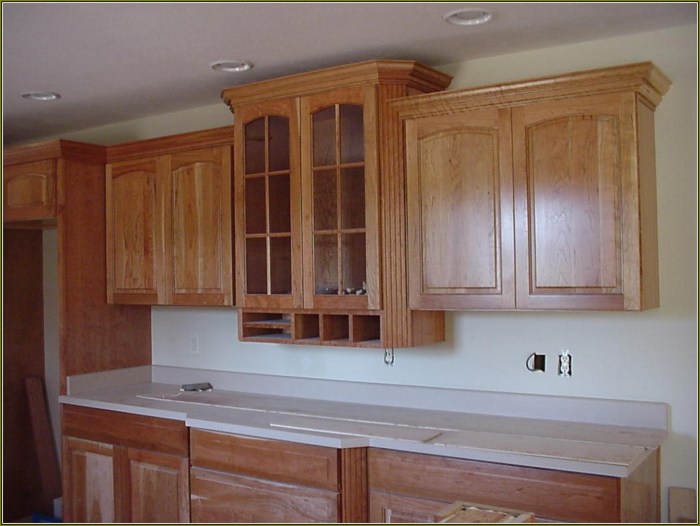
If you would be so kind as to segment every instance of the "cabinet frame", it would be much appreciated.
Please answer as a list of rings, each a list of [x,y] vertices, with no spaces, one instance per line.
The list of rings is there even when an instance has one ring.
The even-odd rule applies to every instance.
[[[583,310],[638,310],[657,307],[659,303],[653,111],[670,86],[670,81],[650,62],[640,63],[524,81],[401,99],[390,103],[409,130],[412,122],[449,115],[458,120],[461,114],[468,121],[470,114],[491,108],[506,109],[512,111],[515,256],[515,301],[506,307],[484,304],[474,305],[475,299],[456,296],[450,299],[435,297],[428,299],[411,295],[410,304],[415,308],[469,309],[484,308]],[[619,215],[619,260],[621,283],[612,290],[587,291],[576,287],[555,291],[534,287],[532,277],[537,268],[532,258],[532,211],[528,203],[533,197],[527,193],[527,175],[522,171],[530,153],[525,151],[522,128],[527,121],[527,112],[539,107],[545,115],[548,107],[561,109],[563,114],[569,114],[568,105],[583,107],[589,101],[616,100],[619,123],[620,202],[617,211]],[[414,257],[410,264],[411,279],[418,279],[420,270]],[[414,207],[408,222],[414,226],[420,219]]]
[[[369,179],[369,184],[377,188],[376,203],[376,217],[369,218],[372,208],[366,211],[366,226],[377,229],[376,240],[367,241],[368,289],[371,281],[377,280],[376,292],[370,291],[369,298],[346,298],[349,305],[342,305],[343,297],[335,298],[309,297],[308,287],[286,308],[274,302],[257,301],[241,296],[241,283],[245,272],[239,269],[237,276],[238,304],[245,309],[252,308],[257,310],[306,309],[312,304],[316,310],[342,310],[349,314],[356,308],[382,310],[381,347],[410,347],[444,341],[444,312],[410,311],[407,306],[405,257],[406,237],[404,184],[400,169],[403,150],[400,140],[400,123],[397,115],[389,109],[388,101],[396,98],[442,90],[449,84],[451,77],[412,61],[379,60],[335,67],[230,88],[223,91],[223,97],[236,117],[236,122],[240,122],[239,112],[258,105],[263,108],[271,101],[292,101],[299,112],[298,105],[330,92],[346,90],[363,90],[370,94],[365,99],[365,116],[371,108],[371,120],[365,122],[366,146],[376,141],[374,151],[365,150],[367,167],[376,163],[376,183]],[[239,215],[237,215],[237,248],[241,249]],[[375,249],[377,260],[370,262]],[[306,171],[308,162],[301,161]],[[242,151],[238,142],[236,152]],[[309,258],[308,249],[303,257]],[[237,203],[241,203],[239,191]],[[301,214],[310,214],[308,209]],[[350,300],[361,305],[350,304]]]

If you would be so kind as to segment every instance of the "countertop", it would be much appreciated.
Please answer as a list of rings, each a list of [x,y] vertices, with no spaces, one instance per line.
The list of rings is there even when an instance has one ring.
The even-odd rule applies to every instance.
[[[444,395],[440,389],[435,399],[445,396],[467,402],[458,404],[465,410],[446,410],[444,400],[440,408],[420,407],[402,407],[386,403],[366,403],[347,395],[347,401],[309,397],[304,388],[309,383],[316,387],[313,380],[295,379],[302,387],[293,391],[297,396],[282,396],[274,393],[275,378],[266,377],[265,393],[236,389],[242,384],[239,373],[231,383],[216,376],[224,387],[202,392],[180,392],[180,384],[171,381],[184,378],[202,381],[202,374],[156,374],[142,369],[138,374],[128,371],[119,379],[89,381],[60,398],[61,403],[180,420],[191,428],[312,444],[335,448],[374,447],[483,461],[625,478],[660,445],[668,433],[663,420],[665,404],[632,402],[600,400],[601,423],[595,423],[595,410],[590,410],[589,422],[516,416],[498,410],[498,404],[505,404],[518,394],[495,395],[493,415],[469,406],[468,401],[493,396],[487,393],[452,390]],[[611,425],[606,402],[622,413],[649,411],[652,416],[640,419],[643,425]],[[381,395],[382,385],[365,386],[357,383],[357,390]],[[353,382],[338,382],[338,390],[352,393]],[[571,403],[595,406],[596,399],[572,399]],[[415,396],[417,387],[406,387],[407,398]],[[398,386],[386,386],[386,392],[402,392]],[[289,378],[283,378],[277,388],[288,387]],[[542,404],[561,402],[542,396]],[[334,381],[321,381],[325,391]],[[436,389],[424,388],[423,396]]]

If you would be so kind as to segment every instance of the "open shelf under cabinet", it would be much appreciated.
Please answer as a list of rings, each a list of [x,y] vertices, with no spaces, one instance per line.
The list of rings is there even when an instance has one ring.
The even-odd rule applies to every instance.
[[[335,346],[381,348],[381,313],[374,311],[366,311],[351,313],[317,312],[302,311],[298,312],[261,311],[242,309],[239,314],[239,337],[240,341]]]

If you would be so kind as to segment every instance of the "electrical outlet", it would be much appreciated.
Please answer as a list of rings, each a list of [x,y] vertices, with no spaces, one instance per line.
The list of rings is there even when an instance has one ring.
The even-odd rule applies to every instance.
[[[189,351],[191,355],[198,356],[200,353],[199,346],[198,335],[192,335],[190,339],[190,344]]]
[[[558,375],[564,377],[570,377],[572,374],[572,358],[570,354],[569,350],[563,350],[559,356]]]

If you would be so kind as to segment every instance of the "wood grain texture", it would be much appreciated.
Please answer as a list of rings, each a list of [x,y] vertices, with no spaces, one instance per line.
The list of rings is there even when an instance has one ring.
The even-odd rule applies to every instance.
[[[151,364],[151,330],[150,308],[146,306],[123,306],[109,305],[106,300],[107,280],[106,272],[105,169],[103,164],[69,160],[64,160],[63,173],[59,169],[58,199],[58,240],[60,315],[61,392],[65,394],[65,377],[71,375]]]
[[[129,503],[126,521],[137,523],[163,523],[190,522],[189,462],[187,458],[130,448],[127,452],[129,477],[125,477],[125,496]]]
[[[225,146],[175,154],[167,157],[166,195],[164,212],[165,220],[165,253],[163,273],[165,277],[166,303],[178,305],[233,305],[232,218],[231,168],[230,147]]]
[[[112,445],[64,436],[63,443],[63,521],[68,522],[117,522],[123,520],[120,511],[121,503],[117,500],[115,490],[120,484],[120,474],[115,461],[116,448]]]
[[[433,523],[435,514],[450,504],[449,500],[432,499],[403,495],[386,493],[379,491],[371,491],[369,495],[370,508],[369,523]]]
[[[54,159],[71,159],[77,161],[93,162],[102,164],[106,163],[107,155],[106,149],[102,146],[66,140],[51,140],[42,142],[8,147],[3,149],[3,166],[13,165],[41,160]]]
[[[42,508],[47,509],[52,508],[53,499],[61,496],[60,466],[58,461],[57,452],[50,420],[43,378],[39,377],[30,377],[25,379],[25,383],[33,434],[33,446],[36,450],[39,463],[39,471],[41,478]]]
[[[368,500],[367,471],[367,458],[368,448],[348,448],[338,450],[339,460],[339,522],[346,522],[363,523],[369,520]]]
[[[327,490],[275,482],[267,480],[212,471],[193,467],[191,471],[191,509],[193,522],[244,523],[304,523],[313,522],[332,523],[338,521],[338,508],[337,493]]]
[[[39,463],[36,451],[32,446],[32,430],[24,382],[26,377],[44,377],[44,337],[42,247],[42,232],[38,230],[17,230],[4,228],[3,233],[3,340],[2,351],[3,359],[2,404],[3,434],[3,518],[8,521],[17,520],[28,516],[42,506],[41,484],[39,474]]]
[[[401,495],[419,499],[419,512],[425,510],[423,499],[452,502],[460,499],[485,505],[530,511],[542,519],[578,522],[618,522],[628,520],[644,522],[659,521],[652,504],[637,509],[633,518],[627,510],[635,509],[635,503],[645,499],[653,504],[658,498],[658,483],[649,482],[655,471],[652,467],[657,461],[654,454],[628,480],[609,477],[488,463],[376,449],[372,448],[369,453],[370,520],[377,520],[391,505],[391,499]],[[637,477],[645,481],[642,491],[633,482]],[[416,513],[409,500],[409,509],[401,514],[411,516]],[[627,484],[628,488],[621,491],[621,484]],[[392,496],[380,498],[376,503],[379,494]]]
[[[180,455],[187,455],[189,446],[187,428],[184,422],[180,421],[77,406],[63,404],[62,427],[64,434],[117,445],[151,450],[158,452]]]
[[[452,250],[461,243],[476,253],[490,243],[488,236],[475,239],[469,228],[480,220],[464,218],[465,209],[451,205],[456,199],[443,176],[473,157],[484,156],[476,145],[433,141],[430,147],[419,142],[420,127],[442,119],[465,120],[481,112],[512,109],[512,148],[513,226],[515,238],[515,280],[507,286],[515,288],[515,304],[459,304],[459,299],[450,300],[446,285],[441,308],[501,308],[579,310],[637,310],[658,306],[658,263],[654,153],[653,110],[670,83],[651,63],[645,63],[521,82],[396,100],[391,103],[406,125],[410,142],[407,152],[409,176],[423,171],[436,174],[432,179],[447,186],[440,196],[434,185],[428,186],[426,202],[435,201],[430,210],[457,210],[461,218],[443,219],[418,206],[424,188],[415,182],[409,189],[409,219],[413,229],[426,228],[428,240],[446,238],[435,247],[427,246],[416,252],[416,246],[426,241],[426,233],[410,241],[411,265],[415,269],[432,257],[436,277],[446,283],[478,268],[464,253],[450,255],[448,263],[432,255],[447,247]],[[442,227],[460,221],[468,225],[452,244]],[[414,297],[425,287],[425,269],[413,272]],[[471,171],[483,170],[484,162],[472,165]],[[438,308],[427,300],[421,308]],[[499,228],[511,228],[505,217]],[[490,301],[485,295],[479,295],[479,302]],[[511,245],[503,242],[503,250]]]
[[[412,120],[406,123],[409,230],[409,303],[412,308],[429,309],[510,308],[515,307],[513,216],[513,195],[510,117],[508,110],[493,109],[448,116]]]
[[[332,89],[362,86],[367,84],[392,83],[404,84],[415,90],[420,90],[421,92],[445,89],[451,81],[451,77],[413,61],[398,61],[383,60],[379,61],[370,61],[334,67],[238,86],[223,90],[222,99],[233,108],[239,105],[274,99],[293,97],[326,91]]]
[[[137,159],[145,157],[153,157],[221,146],[231,145],[234,140],[234,126],[228,126],[197,131],[137,141],[110,146],[106,148],[107,160],[111,163]]]
[[[56,217],[56,160],[51,159],[4,166],[3,171],[3,223],[46,219]]]
[[[338,477],[338,462],[336,449],[272,440],[258,439],[191,429],[191,461],[193,466],[288,483],[317,487],[337,491],[339,486]]]
[[[149,159],[110,164],[107,168],[106,185],[106,196],[107,220],[106,224],[108,283],[107,295],[109,303],[153,304],[166,303],[164,296],[166,287],[164,243],[165,185],[162,179],[162,164],[157,157]]]
[[[651,62],[638,63],[546,77],[458,90],[451,90],[443,94],[432,94],[413,96],[396,101],[391,105],[403,117],[438,115],[448,112],[458,112],[493,107],[508,107],[572,97],[585,96],[593,94],[629,92],[638,93],[654,109],[671,86],[671,81]]]
[[[625,117],[625,102],[618,93],[534,104],[513,109],[514,178],[515,182],[517,273],[517,303],[519,308],[541,308],[614,310],[624,308],[624,295],[639,295],[639,288],[623,281],[623,268],[639,271],[638,243],[633,240],[639,229],[635,213],[638,189],[629,179],[637,179],[629,159],[636,154],[629,148],[633,132],[631,119]]]
[[[380,207],[383,266],[382,272],[383,306],[385,314],[382,329],[382,340],[386,348],[414,347],[444,341],[444,312],[410,310],[408,304],[409,277],[407,268],[408,232],[406,205],[405,147],[402,122],[390,106],[391,100],[415,93],[416,88],[398,84],[389,84],[377,86],[377,119],[380,124],[378,135],[381,146],[379,151],[381,200]],[[434,91],[442,89],[437,85],[424,87],[424,91]]]

